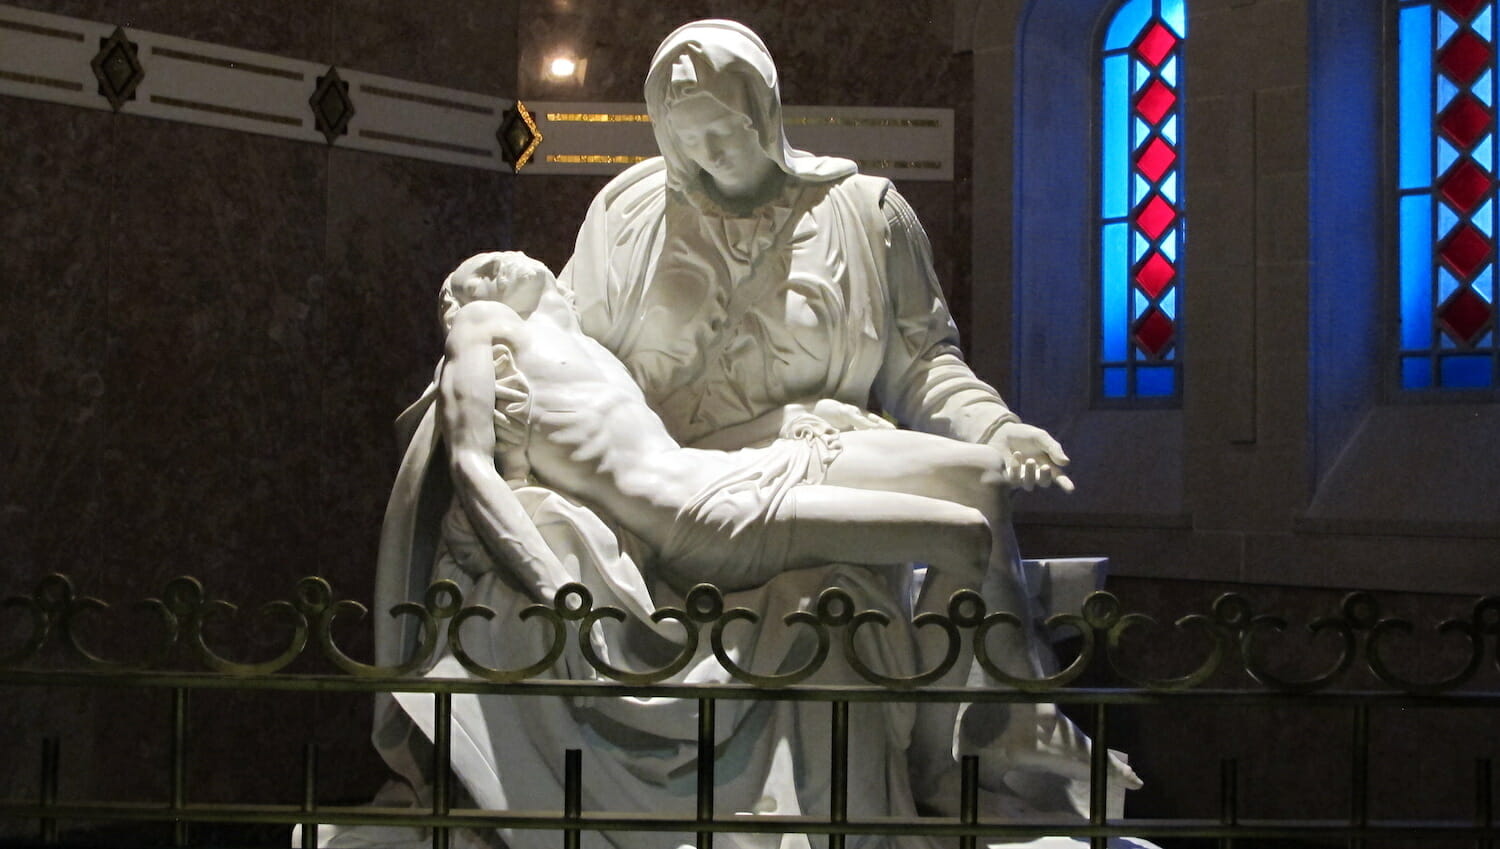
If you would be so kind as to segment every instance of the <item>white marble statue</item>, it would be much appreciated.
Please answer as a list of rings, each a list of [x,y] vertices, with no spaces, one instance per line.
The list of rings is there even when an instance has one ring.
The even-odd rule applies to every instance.
[[[727,632],[737,662],[766,674],[799,666],[807,634],[778,621],[831,585],[848,590],[859,608],[885,611],[899,624],[859,631],[859,653],[898,675],[932,667],[947,637],[908,625],[913,611],[942,610],[955,588],[980,590],[989,608],[1027,613],[1009,521],[1009,489],[1070,484],[1061,447],[1042,430],[1025,424],[963,363],[919,223],[889,181],[859,175],[852,162],[792,150],[783,134],[775,67],[758,37],[732,21],[702,21],[677,29],[656,51],[645,90],[661,154],[622,173],[597,196],[556,286],[546,268],[515,255],[478,255],[444,281],[445,356],[434,384],[399,422],[408,445],[383,526],[376,600],[379,609],[418,596],[432,578],[451,578],[498,616],[465,626],[464,643],[482,664],[510,669],[535,662],[549,642],[543,629],[517,623],[520,610],[574,580],[628,618],[592,648],[613,666],[655,669],[681,645],[680,627],[648,616],[700,580],[724,587],[727,605],[761,611],[762,620]],[[554,809],[560,806],[563,750],[584,749],[584,808],[692,814],[695,800],[696,703],[657,699],[572,700],[455,696],[453,767],[469,800],[488,809]],[[991,815],[1076,814],[1087,793],[1088,741],[1052,706],[854,705],[849,800],[853,817],[955,810],[957,754],[980,753],[983,805]],[[719,810],[794,814],[828,809],[827,706],[819,703],[721,701],[716,724]],[[381,800],[422,802],[430,784],[425,753],[432,733],[431,697],[400,693],[381,700],[374,742],[398,775]],[[1011,673],[1035,673],[1035,646],[1025,632],[999,628],[990,646]],[[423,836],[397,829],[348,829],[319,835],[324,846],[403,845]],[[584,834],[590,846],[630,849],[690,844],[692,835]],[[399,663],[413,640],[407,619],[377,626],[377,663]],[[706,646],[673,680],[705,684],[731,680]],[[551,832],[512,830],[464,837],[481,845],[501,839],[516,849],[554,844]],[[577,680],[600,677],[572,647],[548,674]],[[800,847],[818,838],[720,835],[725,844]],[[942,683],[994,686],[965,656]],[[814,683],[859,682],[835,657]],[[908,560],[935,565],[914,603]],[[464,677],[462,665],[445,654],[426,674]],[[1139,786],[1128,766],[1111,760],[1112,785]],[[904,431],[863,410],[873,396]]]

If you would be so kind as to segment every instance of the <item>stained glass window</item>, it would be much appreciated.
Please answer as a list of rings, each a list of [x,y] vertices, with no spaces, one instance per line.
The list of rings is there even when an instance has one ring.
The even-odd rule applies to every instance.
[[[1496,267],[1494,246],[1497,226],[1495,196],[1496,17],[1493,0],[1428,0],[1399,3],[1398,141],[1399,349],[1401,387],[1408,390],[1496,388],[1500,357],[1495,331]]]
[[[1185,226],[1181,147],[1183,122],[1182,55],[1186,33],[1185,0],[1125,0],[1114,13],[1104,34],[1102,61],[1099,240],[1098,392],[1104,399],[1172,398],[1180,394],[1182,254]]]

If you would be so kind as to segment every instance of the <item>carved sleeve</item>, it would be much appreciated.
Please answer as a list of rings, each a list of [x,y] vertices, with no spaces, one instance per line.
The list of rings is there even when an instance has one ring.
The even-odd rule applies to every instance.
[[[991,386],[977,378],[963,359],[958,343],[958,333],[937,280],[928,239],[908,202],[891,186],[881,199],[886,237],[886,294],[892,309],[883,363],[876,381],[876,395],[886,410],[908,427],[973,442],[985,442],[1002,423],[1019,420]]]

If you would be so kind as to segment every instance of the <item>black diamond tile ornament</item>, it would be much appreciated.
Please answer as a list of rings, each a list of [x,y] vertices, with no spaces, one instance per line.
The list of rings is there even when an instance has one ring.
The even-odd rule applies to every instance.
[[[135,90],[146,74],[138,59],[138,45],[130,41],[121,27],[117,27],[110,36],[100,40],[100,49],[89,63],[99,83],[98,93],[108,99],[114,111],[118,112],[126,102],[135,99]]]
[[[544,137],[537,126],[532,115],[522,101],[516,100],[514,108],[504,111],[501,125],[496,135],[500,145],[503,160],[512,165],[515,172],[519,172],[531,159]]]
[[[355,113],[355,108],[349,96],[349,83],[340,78],[335,67],[331,66],[325,75],[317,77],[317,86],[309,102],[315,118],[316,126],[331,146],[338,136],[347,134],[349,122]]]

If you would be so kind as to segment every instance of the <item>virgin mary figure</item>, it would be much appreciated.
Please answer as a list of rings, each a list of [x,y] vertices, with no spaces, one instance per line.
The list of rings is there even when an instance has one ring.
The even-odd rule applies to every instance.
[[[829,398],[863,408],[874,402],[899,425],[1001,450],[1010,487],[1067,485],[1062,449],[1043,430],[1025,424],[964,364],[923,232],[908,204],[887,180],[860,175],[852,161],[797,151],[785,140],[775,65],[760,38],[740,24],[712,19],[682,26],[659,46],[646,81],[646,102],[661,154],[620,174],[596,196],[559,282],[572,296],[584,332],[618,356],[677,441],[706,448],[741,448],[774,440],[782,407]],[[448,578],[497,615],[465,626],[463,643],[478,662],[494,668],[524,668],[547,652],[543,630],[519,622],[521,611],[570,581],[585,585],[595,602],[625,610],[625,621],[590,643],[595,654],[616,668],[657,668],[683,645],[681,629],[650,617],[655,608],[680,605],[692,578],[659,568],[654,552],[584,500],[552,490],[496,459],[533,525],[524,536],[548,547],[551,572],[539,574],[485,548],[445,472],[443,428],[430,389],[398,422],[407,450],[387,509],[377,576],[377,609],[420,597],[432,579]],[[584,750],[583,806],[587,810],[691,815],[695,809],[697,704],[684,699],[454,696],[452,765],[469,803],[492,810],[556,809],[562,797],[564,750]],[[991,814],[1075,814],[1087,786],[1088,741],[1051,705],[977,708],[892,702],[852,705],[848,801],[850,817],[948,812],[957,754],[982,753],[985,805]],[[978,589],[989,607],[1027,613],[1005,496],[984,511],[997,540],[982,584],[963,588],[936,581],[915,591],[910,566],[827,565],[790,571],[725,594],[725,605],[758,611],[760,621],[725,632],[736,663],[766,674],[797,668],[809,651],[805,632],[782,625],[782,614],[810,607],[825,587],[843,588],[859,608],[881,611],[894,625],[860,630],[858,652],[893,675],[932,667],[942,650],[909,625],[913,612],[944,609],[953,589]],[[830,795],[828,706],[810,701],[720,700],[715,725],[718,812],[793,814],[826,812]],[[425,754],[435,729],[431,696],[398,693],[379,702],[375,743],[397,775],[382,799],[424,802],[431,786]],[[914,494],[948,498],[956,485],[929,456],[893,457],[871,488],[898,485]],[[394,829],[350,829],[319,836],[323,846],[402,845],[423,835]],[[403,619],[377,624],[377,663],[399,664],[415,640]],[[991,642],[1012,674],[1035,673],[1035,644],[1023,630]],[[728,683],[732,678],[706,646],[671,680],[699,684]],[[542,677],[592,681],[601,675],[573,645]],[[465,838],[529,849],[556,841],[548,832],[510,829]],[[660,847],[664,836],[642,832],[585,833],[596,847]],[[734,844],[809,846],[818,837],[720,835]],[[860,683],[861,679],[835,657],[810,684]],[[461,678],[469,675],[453,655],[442,654],[424,675]],[[986,685],[982,672],[963,661],[943,683]],[[496,383],[496,405],[523,403],[514,387]],[[1116,761],[1112,779],[1123,787],[1139,784],[1126,766]],[[691,835],[667,835],[668,845],[691,844]]]

